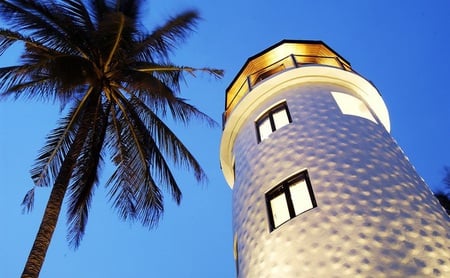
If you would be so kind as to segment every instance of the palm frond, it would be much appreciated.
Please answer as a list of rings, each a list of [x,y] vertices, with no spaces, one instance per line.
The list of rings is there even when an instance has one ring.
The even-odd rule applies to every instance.
[[[70,147],[74,141],[74,133],[78,127],[79,121],[85,109],[87,101],[93,90],[92,87],[86,94],[84,98],[80,101],[69,111],[68,115],[61,120],[58,127],[51,132],[47,137],[45,146],[41,149],[33,167],[31,173],[32,178],[36,186],[48,186],[50,183],[58,173],[64,159]]]
[[[2,95],[6,98],[11,97],[15,100],[20,99],[20,98],[29,100],[30,99],[46,101],[53,100],[53,101],[62,94],[54,94],[55,90],[59,88],[46,76],[35,76],[34,80],[21,82],[8,88]]]
[[[164,65],[152,63],[138,63],[140,62],[134,64],[132,69],[128,73],[127,77],[132,78],[138,77],[144,80],[147,79],[151,81],[150,85],[154,84],[155,86],[142,87],[141,90],[147,91],[151,91],[153,96],[160,95],[160,97],[166,97],[170,98],[175,96],[175,95],[179,94],[181,81],[185,81],[184,80],[183,70],[175,66],[164,64]]]
[[[156,110],[163,114],[165,114],[166,109],[165,102],[175,99],[175,90],[178,90],[178,87],[172,88],[175,86],[169,87],[173,84],[166,84],[171,82],[157,77],[150,73],[137,71],[133,70],[130,70],[125,73],[125,77],[121,78],[123,80],[121,88],[125,91],[130,95],[135,95],[142,99],[146,103],[151,107]],[[172,77],[173,79],[178,77]]]
[[[88,218],[88,214],[95,185],[98,183],[98,173],[102,158],[102,149],[106,131],[107,123],[107,112],[104,112],[99,98],[96,110],[88,117],[91,121],[86,128],[89,132],[80,155],[77,160],[76,166],[72,176],[72,182],[68,189],[68,202],[67,219],[68,229],[67,238],[70,245],[76,249],[79,245],[84,234]]]
[[[45,72],[42,72],[42,65],[36,64],[31,65],[13,66],[10,67],[0,68],[0,77],[3,82],[0,85],[2,98],[5,98],[13,96],[15,100],[26,95],[27,98],[38,98],[42,95],[47,99],[55,94],[56,84],[52,83]]]
[[[111,137],[116,138],[113,142],[118,143],[118,147],[113,151],[115,159],[113,161],[117,166],[116,172],[111,177],[108,181],[107,186],[111,187],[109,194],[115,208],[123,219],[136,220],[140,221],[145,226],[153,227],[158,221],[163,211],[163,196],[153,180],[150,170],[149,160],[147,159],[148,145],[145,144],[145,130],[142,130],[138,124],[138,120],[128,108],[125,103],[121,103],[123,99],[116,91],[115,100],[118,105],[117,121],[113,126],[120,126],[121,130],[113,130]],[[113,148],[117,145],[111,143],[109,146]],[[122,143],[119,143],[119,138]]]
[[[151,33],[140,39],[140,41],[135,44],[134,48],[130,49],[130,55],[134,57],[142,57],[142,61],[152,61],[161,59],[161,62],[167,62],[168,56],[179,44],[183,42],[196,26],[200,18],[199,13],[195,10],[188,10],[168,19],[163,25],[155,28]]]
[[[73,96],[76,92],[85,87],[94,74],[88,64],[82,57],[63,56],[59,56],[46,50],[34,48],[33,52],[29,52],[23,58],[26,63],[22,65],[2,68],[0,68],[0,77],[3,82],[0,83],[0,88],[2,97],[9,97],[13,96],[16,99],[20,97],[25,97],[31,99],[47,100],[50,99],[64,101]],[[73,65],[67,68],[67,62]]]
[[[145,105],[157,113],[165,116],[167,109],[169,109],[174,120],[179,121],[185,124],[189,123],[193,119],[199,120],[207,123],[211,127],[215,127],[219,124],[213,119],[192,105],[188,104],[186,99],[176,97],[172,88],[167,85],[163,78],[156,78],[152,75],[145,72],[135,71],[130,71],[127,78],[126,87],[123,87],[123,90],[128,92],[131,96],[135,96],[145,103]]]
[[[166,65],[158,64],[148,64],[140,63],[139,67],[134,70],[143,72],[152,73],[162,73],[181,72],[185,72],[190,74],[195,77],[197,72],[201,72],[209,74],[217,78],[223,77],[224,72],[223,70],[205,67],[201,68],[196,68],[185,66]]]
[[[27,76],[21,74],[22,70],[27,67],[19,66],[11,66],[7,67],[4,67],[0,68],[0,80],[3,82],[0,82],[0,97],[2,98],[6,98],[12,95],[10,94],[5,93],[5,91],[8,91],[10,87],[14,86],[23,82],[25,82],[22,80],[26,80]]]
[[[2,29],[4,28],[0,29],[0,55],[1,55],[12,45],[16,42],[19,41],[23,41],[23,37],[20,33],[12,31],[8,29]]]
[[[60,6],[51,2],[42,3],[41,1],[18,0],[12,1],[1,0],[0,3],[0,15],[5,22],[9,23],[10,26],[17,31],[25,31],[28,36],[33,37],[34,40],[50,48],[58,49],[60,51],[73,50],[72,45],[68,45],[67,35],[64,31],[62,27],[57,25],[53,15],[62,14]],[[50,37],[52,38],[51,40],[47,39]]]
[[[22,208],[22,213],[29,213],[33,208],[34,207],[35,187],[34,187],[28,191],[24,197],[24,198],[21,204]]]
[[[135,219],[136,207],[134,196],[134,188],[135,184],[132,181],[135,176],[132,168],[128,166],[131,156],[129,153],[128,141],[124,140],[128,136],[127,132],[123,132],[123,121],[120,121],[122,112],[121,111],[117,111],[113,108],[111,111],[111,120],[107,134],[107,144],[110,151],[113,164],[116,165],[116,169],[109,179],[106,184],[107,186],[111,185],[111,188],[109,192],[110,197],[109,200],[114,199],[113,206],[117,209],[120,216],[123,220]]]
[[[141,6],[143,2],[143,0],[123,0],[121,1],[117,1],[116,4],[116,10],[121,12],[125,15],[130,18],[137,19],[139,15],[139,11]]]
[[[73,119],[76,109],[73,109],[68,116],[61,119],[58,127],[53,130],[46,138],[46,143],[42,149],[41,149],[33,167],[30,172],[33,180],[36,186],[49,186],[52,182],[58,173],[64,159],[73,141],[75,129]]]
[[[446,166],[445,168],[444,166],[445,175],[443,179],[443,182],[446,186],[449,191],[450,191],[450,166]]]
[[[177,97],[174,101],[166,103],[171,112],[172,117],[177,121],[181,121],[182,123],[187,124],[194,119],[201,120],[202,122],[206,122],[209,127],[216,127],[220,125],[217,122],[206,114],[197,109],[196,107],[186,102],[188,100],[181,98]]]
[[[121,42],[124,29],[125,25],[125,17],[123,14],[119,13],[113,17],[118,19],[117,29],[115,33],[115,38],[112,40],[113,44],[105,63],[105,70],[109,72],[111,62],[113,58],[114,54],[115,55],[119,48],[119,43]]]
[[[98,27],[98,23],[103,20],[103,16],[112,10],[111,9],[111,8],[107,6],[107,4],[105,0],[86,0],[84,4],[86,5],[91,17],[92,21],[96,27],[97,25]]]
[[[125,89],[129,92],[133,92],[140,97],[147,100],[146,102],[153,108],[159,109],[164,112],[166,107],[166,102],[176,101],[175,97],[178,93],[180,89],[180,81],[184,79],[183,73],[186,72],[193,74],[198,71],[202,72],[206,72],[218,78],[222,76],[223,72],[222,70],[207,68],[197,68],[169,65],[165,65],[150,63],[135,63],[131,69],[127,71],[121,79]],[[152,105],[156,103],[157,104],[162,104],[159,107]],[[159,100],[163,101],[160,103]]]
[[[174,148],[169,146],[172,142],[166,144],[165,140],[170,140],[175,138],[168,138],[166,134],[174,135],[164,124],[158,125],[162,123],[146,106],[141,109],[140,105],[142,105],[137,98],[132,98],[132,100],[126,104],[131,115],[135,119],[136,127],[143,133],[144,143],[147,148],[146,153],[151,169],[152,177],[157,179],[158,183],[163,185],[171,195],[176,202],[180,204],[181,198],[181,191],[162,152],[166,153],[171,161],[178,162],[180,154],[178,146]],[[167,148],[176,150],[173,152],[167,152]],[[150,117],[146,117],[145,113],[151,113]],[[181,155],[189,156],[190,153]],[[174,145],[181,142],[177,141]],[[176,137],[175,141],[179,139]],[[180,147],[183,149],[184,145]],[[200,172],[202,171],[200,166]],[[194,166],[193,168],[197,170]]]
[[[196,178],[199,182],[206,180],[206,175],[198,162],[188,149],[176,135],[171,130],[153,111],[137,98],[133,98],[132,103],[137,107],[139,115],[144,118],[144,122],[150,131],[150,136],[157,139],[158,150],[160,150],[178,166],[193,170]],[[210,118],[197,110],[193,110],[198,112],[200,115],[204,115],[209,120]],[[211,119],[212,123],[210,124],[216,123]],[[181,107],[184,104],[180,104]],[[185,105],[190,106],[184,103]]]
[[[102,50],[98,52],[101,56],[101,62],[104,72],[108,72],[112,64],[116,67],[123,64],[123,63],[129,55],[128,52],[133,42],[132,36],[134,36],[133,32],[135,32],[132,21],[119,12],[110,12],[102,16],[102,20],[97,24],[97,30],[93,34],[92,44],[96,45],[97,48]]]
[[[86,35],[91,31],[95,30],[95,26],[92,20],[88,9],[85,4],[81,1],[75,0],[66,0],[61,3],[62,7],[65,11],[64,15],[74,23],[74,25],[78,27],[76,30],[78,31],[79,29],[84,30]]]

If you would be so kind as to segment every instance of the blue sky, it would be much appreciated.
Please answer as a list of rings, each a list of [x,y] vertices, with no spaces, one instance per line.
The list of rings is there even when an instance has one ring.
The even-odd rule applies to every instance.
[[[225,89],[244,63],[247,58],[284,39],[322,40],[349,61],[355,70],[375,84],[386,102],[391,118],[392,134],[428,185],[435,190],[442,185],[443,167],[450,164],[450,89],[448,83],[450,76],[450,31],[449,2],[445,0],[425,1],[368,1],[335,0],[235,1],[167,0],[163,1],[147,1],[145,9],[145,23],[149,29],[162,19],[188,8],[198,8],[203,18],[195,34],[173,55],[173,61],[179,64],[201,67],[210,66],[224,69],[226,73],[222,81],[200,75],[197,79],[189,78],[183,88],[183,96],[220,123],[223,110]],[[220,128],[211,129],[195,123],[188,128],[180,126],[174,127],[203,165],[209,176],[209,184],[197,185],[191,175],[177,171],[184,195],[181,205],[177,206],[167,197],[165,216],[157,229],[151,230],[120,221],[106,201],[104,188],[100,185],[97,189],[84,240],[77,251],[70,250],[66,241],[65,214],[61,216],[40,277],[164,277],[235,277],[232,251],[231,192],[220,171],[219,156]],[[47,133],[54,127],[59,116],[58,106],[47,104],[18,102],[0,102],[0,218],[3,224],[0,234],[0,277],[19,277],[39,224],[50,189],[42,188],[37,191],[35,208],[31,214],[23,215],[20,206],[23,196],[32,185],[29,171]],[[17,53],[12,52],[0,57],[0,67],[12,63],[17,59]],[[104,167],[103,177],[108,177],[111,169]]]

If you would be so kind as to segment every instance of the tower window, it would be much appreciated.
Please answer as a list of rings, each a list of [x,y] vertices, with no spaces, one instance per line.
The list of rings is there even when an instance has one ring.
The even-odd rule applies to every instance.
[[[337,104],[339,108],[344,115],[349,115],[356,116],[367,119],[377,124],[377,122],[368,108],[361,100],[351,95],[343,93],[337,92],[331,92],[331,93]]]
[[[270,134],[284,126],[288,124],[292,121],[287,107],[286,102],[281,104],[277,105],[271,109],[256,121],[256,125],[258,138],[258,143],[269,137]]]
[[[304,171],[290,178],[281,184],[269,191],[266,195],[266,201],[268,210],[270,229],[271,231],[277,228],[284,223],[300,214],[317,206],[317,204],[313,192],[311,184],[307,171]]]

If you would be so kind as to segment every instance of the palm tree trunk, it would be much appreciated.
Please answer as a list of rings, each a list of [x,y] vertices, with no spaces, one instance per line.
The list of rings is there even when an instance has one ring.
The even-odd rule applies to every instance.
[[[67,189],[71,174],[71,169],[73,169],[74,162],[67,162],[67,170],[60,173],[52,189],[41,223],[32,248],[29,255],[22,274],[21,278],[38,278],[41,269],[53,234],[56,226],[61,209],[62,203]]]
[[[37,234],[34,243],[27,260],[21,278],[38,278],[52,237],[55,230],[61,209],[63,200],[65,195],[75,166],[80,153],[82,150],[84,142],[88,134],[89,129],[84,127],[89,126],[90,117],[89,113],[84,113],[81,125],[69,150],[59,172],[54,184]]]

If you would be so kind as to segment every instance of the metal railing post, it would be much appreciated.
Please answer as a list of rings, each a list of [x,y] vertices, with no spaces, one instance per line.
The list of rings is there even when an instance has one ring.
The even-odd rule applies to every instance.
[[[290,55],[293,61],[293,63],[296,69],[297,67],[298,69],[299,64],[297,62],[294,54],[292,54]]]

